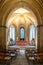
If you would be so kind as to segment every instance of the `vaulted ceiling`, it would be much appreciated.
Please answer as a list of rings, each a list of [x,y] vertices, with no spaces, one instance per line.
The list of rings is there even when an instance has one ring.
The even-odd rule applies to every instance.
[[[7,25],[6,23],[7,27],[13,24],[17,26],[22,25],[26,25],[26,24],[30,26],[31,25],[37,26],[37,20],[34,14],[32,14],[34,13],[23,8],[20,8],[16,10],[11,12],[8,17],[7,20]]]
[[[12,0],[1,0],[0,1],[0,7],[1,7],[6,3]],[[35,0],[37,3],[40,4],[40,5],[43,9],[43,0]],[[17,0],[13,0],[15,2],[20,1],[24,1],[29,2],[29,1],[29,0]],[[30,1],[31,1],[35,1],[34,0],[30,0]]]
[[[6,20],[10,12],[14,9],[16,10],[17,9],[21,7],[27,9],[27,10],[31,9],[34,13],[37,18],[38,22],[38,24],[41,23],[39,24],[43,24],[43,0],[0,0],[0,25],[4,25],[6,22]]]

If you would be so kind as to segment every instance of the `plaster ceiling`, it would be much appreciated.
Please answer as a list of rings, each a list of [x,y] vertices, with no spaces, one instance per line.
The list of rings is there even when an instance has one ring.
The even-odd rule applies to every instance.
[[[10,0],[0,0],[0,5],[2,6],[9,1],[12,1]],[[37,4],[41,4],[40,5],[43,9],[43,0],[36,0],[35,1],[39,3]],[[19,1],[25,1],[29,2],[29,0],[12,0],[16,2]],[[33,1],[34,1],[35,0],[33,0]]]
[[[0,16],[0,21],[2,22],[0,24],[2,24],[2,25],[6,25],[6,19],[7,19],[8,15],[14,9],[19,7],[24,7],[27,8],[27,9],[30,8],[35,14],[37,18],[38,21],[38,24],[40,23],[41,25],[43,21],[43,0],[0,0],[0,11],[1,13],[0,13],[1,16]],[[34,15],[31,14],[31,12],[30,13],[28,12],[28,13],[23,13],[23,15],[22,15],[24,17],[24,21],[26,17],[25,16],[27,16],[27,19],[26,20],[29,19],[29,22],[30,20],[33,22],[32,17],[29,19],[29,17],[30,15],[33,16],[34,19]],[[14,15],[15,18],[15,21],[16,21],[16,17],[17,17],[17,15],[19,15],[19,21],[21,17],[21,14],[18,13],[14,13],[14,11],[11,16],[13,16]],[[12,21],[14,21],[14,19]],[[2,18],[4,18],[2,19]],[[36,5],[37,5],[37,6]],[[8,7],[8,8],[7,7]],[[15,16],[16,15],[16,16]],[[13,17],[12,17],[13,18]],[[13,22],[14,23],[14,22]],[[35,23],[34,24],[35,24]]]
[[[34,25],[32,24],[37,25],[35,17],[32,12],[27,10],[23,8],[20,8],[15,11],[13,11],[11,15],[10,14],[7,20],[8,24],[8,25],[12,24],[12,23],[17,25],[22,24]]]

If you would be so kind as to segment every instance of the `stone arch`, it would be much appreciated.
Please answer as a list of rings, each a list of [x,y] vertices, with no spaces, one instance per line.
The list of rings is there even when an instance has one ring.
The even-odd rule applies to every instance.
[[[19,24],[18,30],[19,28],[18,32],[19,30],[19,41],[20,39],[20,28],[23,27],[24,29],[24,33],[25,31],[25,24]],[[25,32],[24,34],[24,41],[25,39]]]
[[[9,36],[10,30],[9,30],[11,25],[12,26],[15,28],[15,37],[14,44],[16,41],[16,33],[17,29],[16,25],[12,23],[12,24],[9,25],[9,27],[7,27],[6,32],[6,47],[7,49],[10,39],[9,41]]]
[[[39,26],[40,24],[41,26],[43,18],[41,13],[42,11],[41,12],[42,8],[35,0],[33,3],[32,0],[29,0],[29,2],[27,1],[15,1],[14,3],[14,0],[10,1],[12,0],[10,0],[3,5],[2,6],[0,9],[1,15],[0,22],[1,20],[1,25],[7,27],[6,25],[6,21],[9,14],[13,9],[15,10],[20,7],[26,8],[27,10],[31,9],[34,13],[37,18],[37,22]],[[7,42],[5,41],[6,39],[4,39],[5,44]],[[37,4],[38,6],[39,7],[36,6]],[[6,36],[4,37],[6,38]],[[40,35],[39,37],[41,37]],[[10,2],[10,3],[9,4],[9,2]],[[36,5],[35,3],[36,2]],[[35,5],[34,6],[34,4],[35,4]],[[40,8],[41,8],[41,9],[40,10]],[[6,34],[6,31],[5,32]],[[2,39],[3,39],[3,38],[2,37]],[[40,40],[40,39],[39,38],[39,40]],[[39,43],[40,43],[40,42],[39,41]],[[39,44],[39,46],[40,46],[40,45]]]
[[[27,10],[31,9],[33,11],[37,18],[37,21],[40,22],[41,18],[41,17],[38,10],[36,10],[38,9],[33,6],[30,6],[30,4],[24,1],[20,2],[13,3],[13,4],[11,8],[9,4],[8,2],[6,6],[6,8],[8,4],[9,6],[9,7],[8,7],[6,12],[4,12],[2,21],[2,25],[5,25],[6,27],[6,20],[10,12],[14,9],[15,10],[20,7],[26,8]],[[15,6],[14,7],[14,5],[15,5]],[[3,7],[3,9],[4,9],[4,8]],[[38,24],[39,24],[39,23],[38,22]]]
[[[25,30],[24,27],[20,27],[20,40],[25,40]],[[21,31],[23,31],[23,34],[21,33]],[[22,35],[23,35],[23,36]]]

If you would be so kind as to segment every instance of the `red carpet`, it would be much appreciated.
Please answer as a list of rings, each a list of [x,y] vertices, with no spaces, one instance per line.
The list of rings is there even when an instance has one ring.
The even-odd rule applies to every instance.
[[[16,44],[18,46],[27,46],[28,44],[28,42],[26,41],[17,41]]]

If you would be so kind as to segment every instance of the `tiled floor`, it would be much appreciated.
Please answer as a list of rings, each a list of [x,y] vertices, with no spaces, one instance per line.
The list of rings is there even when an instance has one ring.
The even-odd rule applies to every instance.
[[[11,63],[11,65],[43,65],[43,64],[38,63],[34,64],[36,63],[33,64],[30,60],[30,64],[27,60],[25,54],[25,52],[20,51],[16,59],[15,60],[13,59]],[[21,54],[21,52],[22,52],[22,53]]]
[[[11,64],[12,65],[28,65],[27,59],[26,58],[24,54],[19,53],[15,61],[14,59]]]

